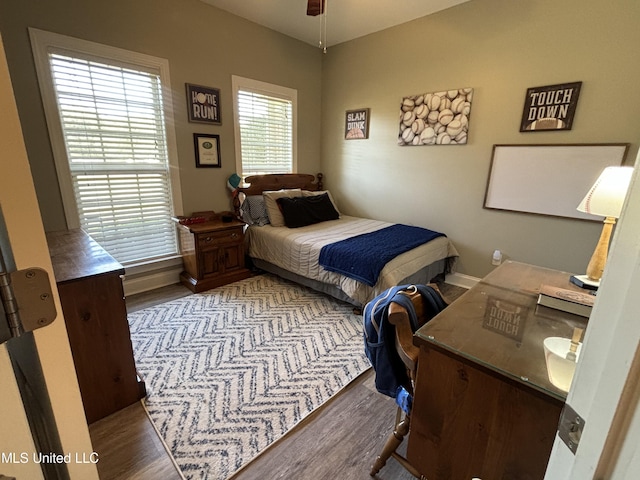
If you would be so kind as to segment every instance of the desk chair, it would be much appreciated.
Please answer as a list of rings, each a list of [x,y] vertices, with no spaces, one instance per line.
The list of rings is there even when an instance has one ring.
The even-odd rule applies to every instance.
[[[448,305],[448,303],[434,283],[427,286],[432,292],[436,302],[426,302],[423,296],[415,287],[399,292],[399,294],[408,296],[414,309],[416,322],[412,325],[412,313],[398,303],[391,301],[388,308],[388,322],[395,327],[395,350],[406,367],[408,380],[403,385],[405,392],[395,397],[398,405],[394,430],[388,439],[382,451],[371,468],[370,475],[375,476],[384,466],[389,458],[393,457],[408,471],[415,477],[419,479],[425,479],[411,463],[396,451],[409,432],[410,424],[411,403],[413,394],[413,388],[416,377],[419,348],[413,345],[413,333]]]

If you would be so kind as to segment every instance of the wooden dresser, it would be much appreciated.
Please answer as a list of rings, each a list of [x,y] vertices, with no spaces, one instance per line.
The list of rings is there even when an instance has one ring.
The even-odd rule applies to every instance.
[[[48,244],[83,402],[88,424],[92,423],[137,401],[146,395],[144,383],[138,378],[135,365],[122,283],[123,267],[90,237],[83,230],[73,230],[47,233]]]
[[[407,452],[408,459],[428,480],[492,479],[542,480],[544,475],[567,394],[549,382],[543,342],[546,337],[572,338],[573,327],[585,328],[587,319],[536,304],[541,283],[579,291],[569,280],[571,274],[514,262],[505,262],[432,320],[416,332],[413,342],[420,347],[415,393]]]
[[[251,273],[245,266],[244,241],[244,223],[237,220],[224,222],[218,218],[207,222],[185,225],[178,224],[181,251],[183,256],[184,270],[180,276],[182,283],[196,293],[214,288],[249,277]]]

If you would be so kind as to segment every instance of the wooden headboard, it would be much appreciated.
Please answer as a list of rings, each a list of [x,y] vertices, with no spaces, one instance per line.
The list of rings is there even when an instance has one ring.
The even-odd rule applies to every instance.
[[[270,174],[249,176],[245,178],[244,183],[246,186],[237,188],[233,198],[233,206],[235,214],[239,219],[240,216],[240,207],[241,203],[240,192],[246,196],[253,195],[259,195],[266,191],[300,188],[300,189],[314,191],[323,189],[323,173],[318,173],[317,175],[307,174]]]

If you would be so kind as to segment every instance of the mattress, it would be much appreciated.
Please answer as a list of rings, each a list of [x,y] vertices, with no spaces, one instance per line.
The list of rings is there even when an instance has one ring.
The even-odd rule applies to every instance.
[[[404,279],[411,278],[415,273],[440,260],[446,260],[449,272],[453,267],[458,254],[454,246],[447,237],[439,237],[398,256],[385,265],[376,284],[372,287],[345,276],[324,270],[318,263],[320,251],[325,245],[358,235],[375,231],[392,225],[392,223],[343,215],[338,219],[298,228],[276,227],[269,225],[248,227],[246,232],[247,250],[250,257],[258,259],[300,276],[335,287],[341,291],[357,305],[363,305],[387,288],[400,284]]]

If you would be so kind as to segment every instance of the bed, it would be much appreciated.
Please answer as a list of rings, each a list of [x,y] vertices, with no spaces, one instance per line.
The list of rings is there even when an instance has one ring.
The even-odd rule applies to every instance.
[[[392,286],[408,283],[426,283],[453,271],[458,254],[453,244],[444,234],[421,228],[350,216],[341,213],[329,191],[323,190],[322,175],[298,174],[273,174],[246,177],[245,185],[234,190],[234,209],[237,215],[247,223],[246,236],[246,250],[255,267],[323,292],[361,308],[375,296]],[[346,255],[333,248],[347,248],[349,265],[332,265],[332,258]],[[361,242],[366,240],[375,242],[372,247],[364,247]],[[406,245],[414,239],[414,231],[419,237],[414,242],[417,246]],[[359,254],[370,254],[369,259],[361,260]],[[396,247],[407,251],[395,252]],[[376,271],[375,262],[381,263]],[[362,274],[361,265],[366,271]]]

